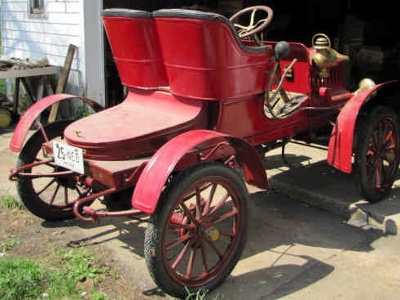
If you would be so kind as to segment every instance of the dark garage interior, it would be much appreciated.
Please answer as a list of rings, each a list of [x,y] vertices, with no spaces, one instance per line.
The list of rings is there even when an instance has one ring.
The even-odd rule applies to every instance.
[[[392,79],[399,79],[400,59],[400,28],[396,23],[397,19],[395,3],[384,0],[378,4],[357,0],[345,0],[324,2],[313,0],[306,1],[258,0],[205,0],[201,1],[181,0],[170,0],[154,1],[141,0],[137,1],[125,0],[103,0],[104,8],[126,8],[152,11],[163,8],[192,8],[217,12],[228,17],[242,8],[254,5],[266,5],[274,9],[274,19],[265,32],[265,37],[270,40],[282,40],[300,42],[311,47],[311,40],[314,34],[321,32],[327,34],[331,40],[332,47],[343,54],[349,55],[351,59],[353,76],[356,81],[368,76],[377,82]],[[106,42],[106,49],[107,99],[110,106],[123,100],[124,92],[119,80],[109,47]]]

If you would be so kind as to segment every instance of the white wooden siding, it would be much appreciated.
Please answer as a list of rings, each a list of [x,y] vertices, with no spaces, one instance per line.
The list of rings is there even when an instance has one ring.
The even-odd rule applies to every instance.
[[[82,62],[83,78],[85,78],[85,95],[90,98],[98,101],[100,104],[105,105],[105,96],[104,51],[104,46],[103,35],[104,37],[103,24],[101,18],[101,12],[103,5],[103,0],[82,0],[81,3],[82,18],[81,22],[82,26],[82,41],[81,48],[86,58]]]
[[[28,0],[1,0],[2,48],[4,55],[19,58],[38,58],[47,57],[51,65],[62,66],[70,43],[78,47],[72,66],[66,91],[75,94],[84,95],[104,104],[104,71],[97,68],[93,70],[88,70],[87,58],[100,62],[99,66],[103,66],[102,43],[91,44],[100,49],[95,51],[90,48],[86,41],[88,34],[92,32],[100,36],[96,41],[102,41],[102,25],[99,18],[102,0],[45,0],[45,18],[28,17]],[[86,78],[92,74],[97,74],[92,78]],[[84,18],[95,16],[89,20]]]
[[[69,44],[74,44],[79,47],[81,42],[80,25],[79,0],[58,1],[54,0],[46,0],[46,18],[29,18],[27,10],[27,0],[2,0],[2,40],[3,54],[20,58],[40,58],[46,55],[51,65],[62,65],[66,55]],[[73,69],[79,69],[79,56],[78,54],[73,63]]]

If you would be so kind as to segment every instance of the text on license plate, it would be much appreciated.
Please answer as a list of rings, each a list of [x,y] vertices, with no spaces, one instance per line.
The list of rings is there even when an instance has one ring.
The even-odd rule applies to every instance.
[[[83,153],[82,149],[62,143],[58,141],[53,141],[53,145],[54,159],[56,164],[63,167],[81,174],[85,174],[84,173]]]

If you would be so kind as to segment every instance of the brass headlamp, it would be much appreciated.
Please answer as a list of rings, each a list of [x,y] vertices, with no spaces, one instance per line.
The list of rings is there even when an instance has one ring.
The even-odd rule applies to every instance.
[[[312,58],[314,64],[318,70],[318,75],[321,77],[329,77],[329,69],[337,65],[339,56],[342,60],[346,60],[350,59],[347,56],[339,54],[338,52],[331,48],[331,44],[330,40],[328,36],[322,33],[318,33],[313,36],[312,41],[312,47],[316,50],[316,54]]]
[[[359,82],[358,87],[358,88],[354,93],[356,94],[364,90],[366,90],[374,87],[376,84],[372,79],[368,78],[364,78]],[[373,95],[376,93],[374,92],[371,94]]]

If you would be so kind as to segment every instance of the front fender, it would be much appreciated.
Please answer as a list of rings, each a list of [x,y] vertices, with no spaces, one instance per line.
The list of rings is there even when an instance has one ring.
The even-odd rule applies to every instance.
[[[161,193],[168,178],[180,160],[187,152],[203,143],[222,138],[229,142],[235,149],[240,162],[243,168],[246,181],[261,188],[268,189],[267,177],[260,157],[254,148],[246,142],[244,140],[216,132],[207,130],[193,130],[184,133],[172,139],[165,144],[155,153],[142,172],[136,185],[132,198],[132,206],[137,208],[148,214],[152,214],[155,210],[159,200]]]
[[[27,134],[33,123],[40,114],[46,109],[55,103],[65,100],[74,98],[79,99],[89,104],[96,112],[102,110],[103,108],[101,105],[91,99],[79,96],[67,94],[55,94],[43,98],[37,101],[27,109],[25,113],[21,117],[15,129],[9,146],[12,151],[19,152],[22,147]]]
[[[358,114],[364,103],[367,102],[376,91],[386,85],[393,82],[385,82],[368,89],[361,91],[353,96],[345,105],[341,110],[336,120],[336,122],[333,128],[329,142],[327,160],[328,164],[346,173],[352,173],[352,160],[353,148],[354,132]]]

